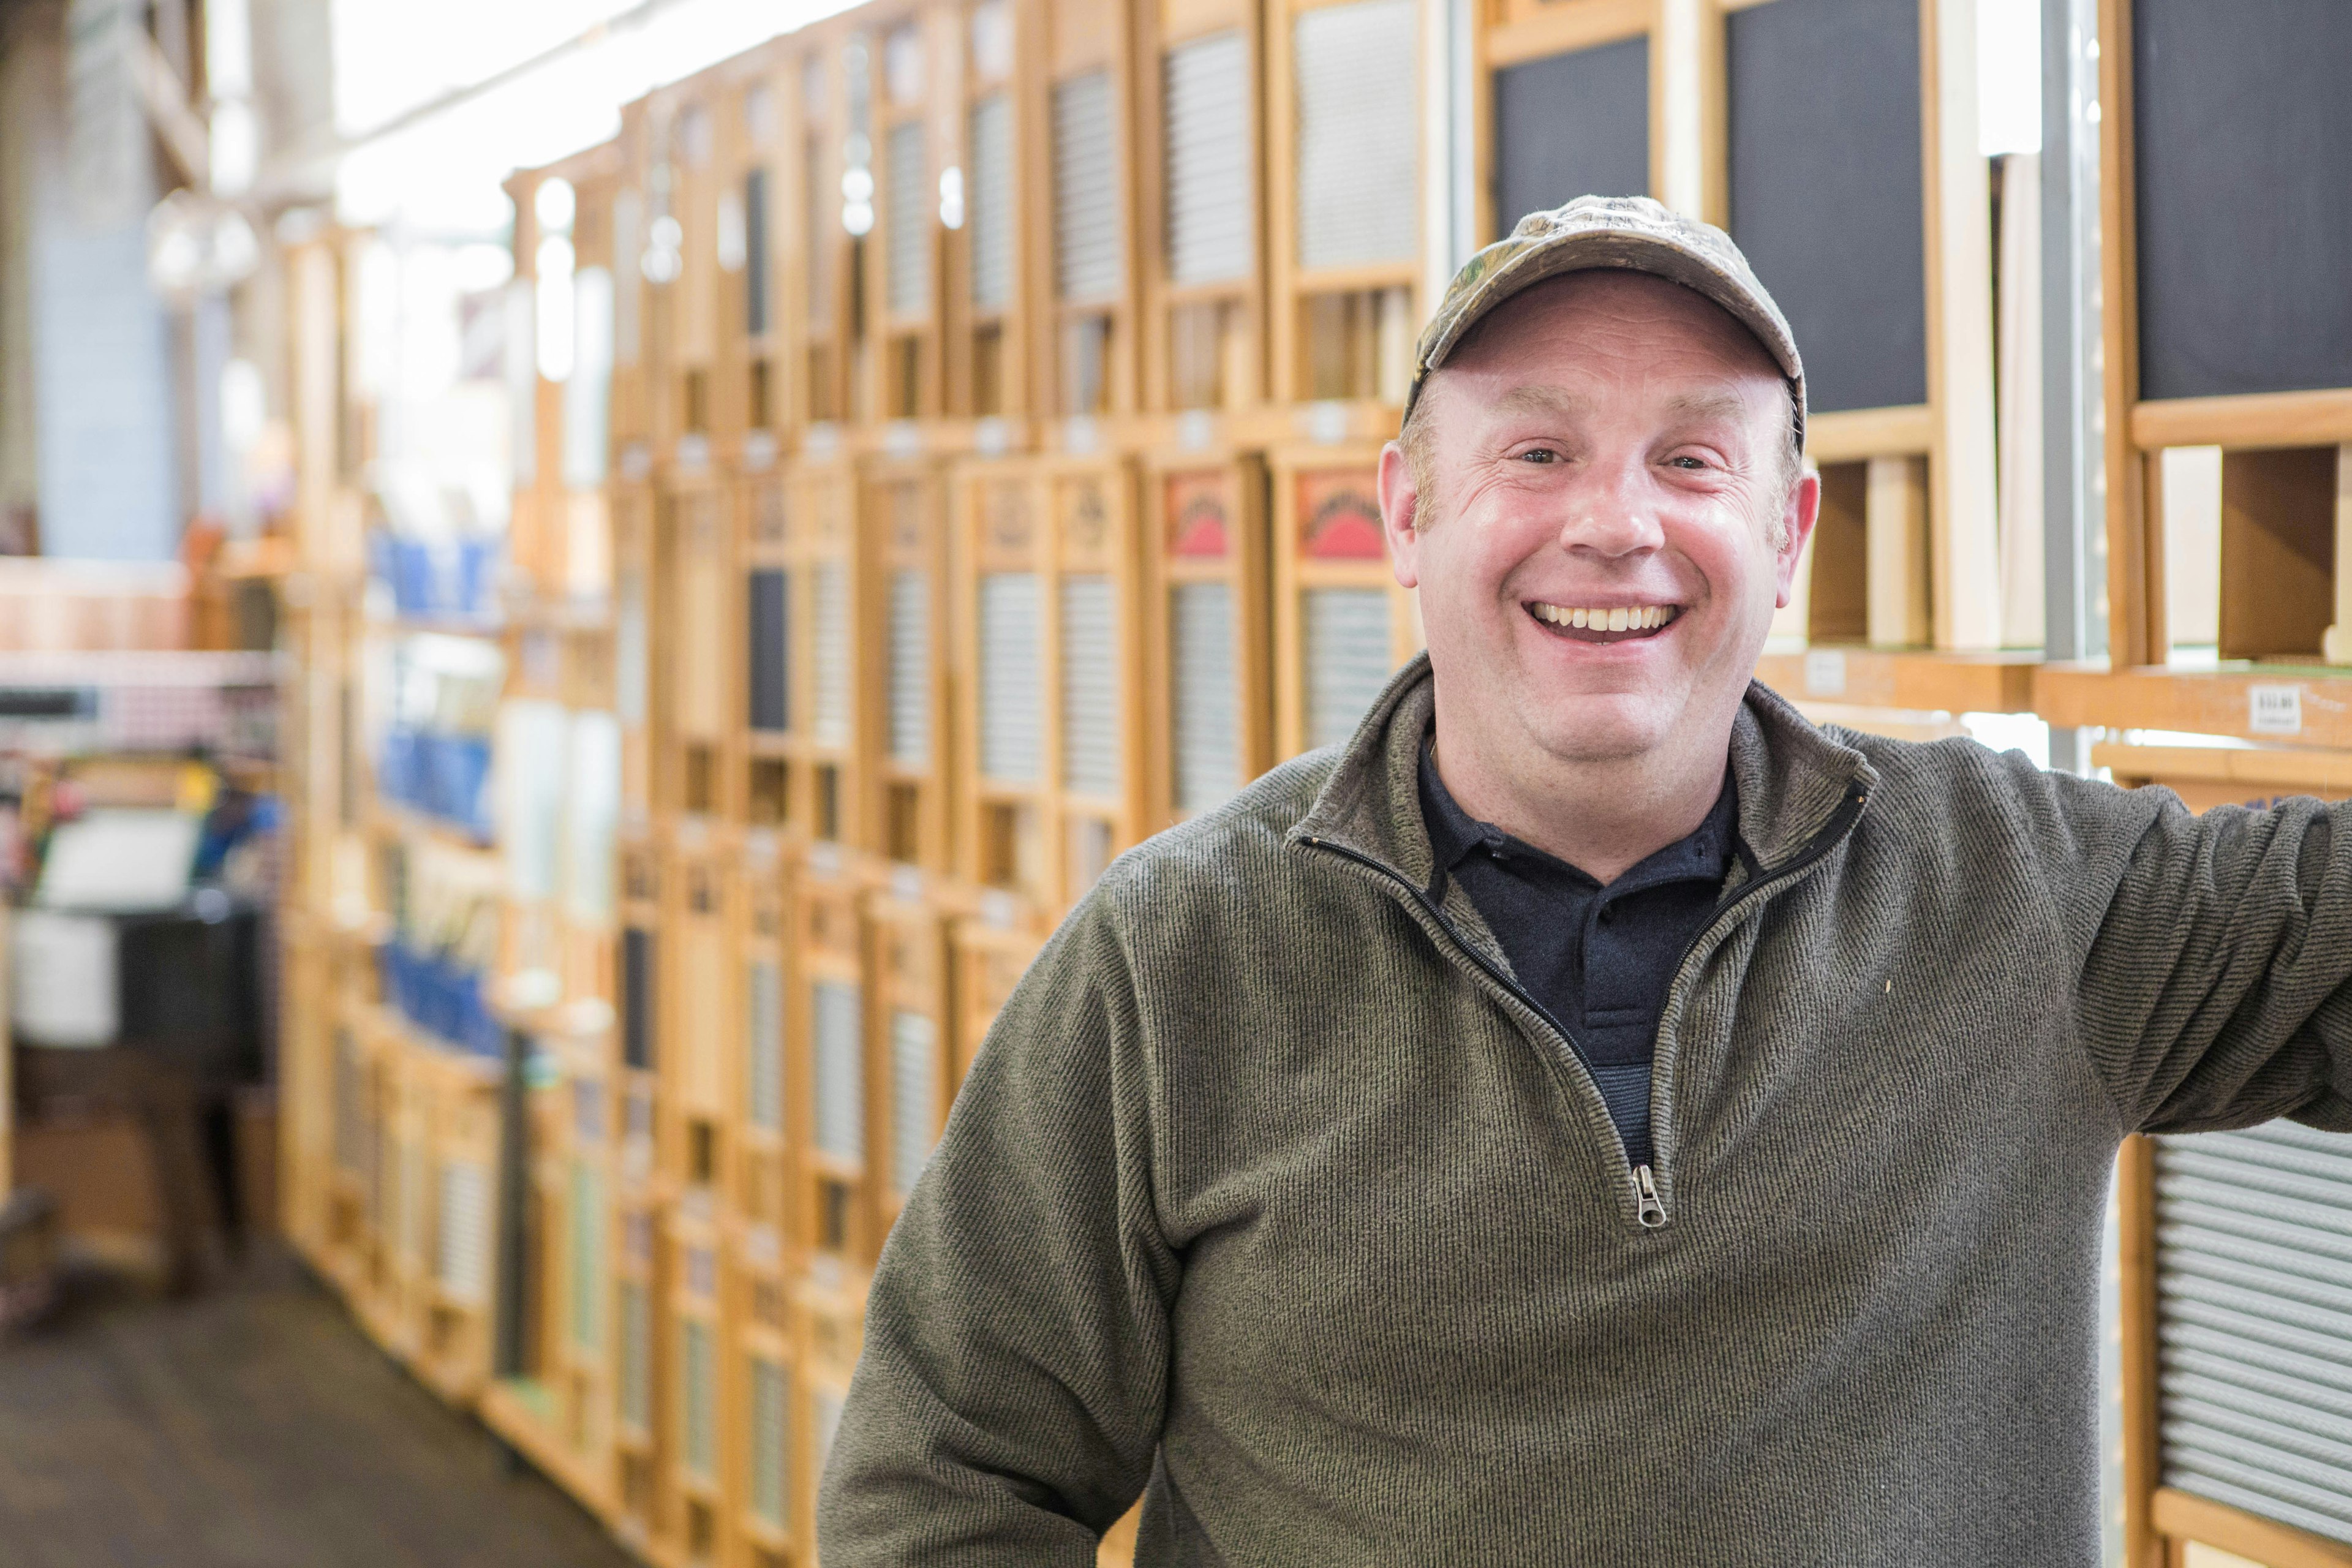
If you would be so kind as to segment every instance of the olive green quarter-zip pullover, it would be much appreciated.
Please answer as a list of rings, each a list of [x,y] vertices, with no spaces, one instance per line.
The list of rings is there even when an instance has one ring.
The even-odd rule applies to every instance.
[[[1677,1568],[2094,1563],[2096,1269],[2107,1177],[2126,1132],[2246,1125],[2276,1116],[2352,1128],[2352,817],[2308,801],[2191,817],[2166,791],[2122,792],[1956,741],[1918,746],[1813,727],[1766,689],[1751,688],[1731,744],[1743,858],[1671,984],[1655,1040],[1652,1163],[1635,1170],[1572,1044],[1525,999],[1499,944],[1456,886],[1436,901],[1414,773],[1433,701],[1425,660],[1395,679],[1348,747],[1286,763],[1227,805],[1122,856],[1047,946],[991,1032],[873,1281],[863,1353],[824,1483],[818,1521],[824,1567],[1090,1564],[1097,1533],[1144,1493],[1138,1565],[1583,1564]]]

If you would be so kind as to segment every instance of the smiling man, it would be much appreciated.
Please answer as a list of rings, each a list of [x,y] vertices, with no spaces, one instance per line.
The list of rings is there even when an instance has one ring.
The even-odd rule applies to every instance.
[[[1430,651],[1399,674],[1345,749],[1307,756],[1118,861],[1045,951],[992,1030],[873,1281],[865,1345],[819,1508],[825,1564],[1088,1564],[1099,1531],[1143,1494],[1138,1565],[2094,1563],[2095,1270],[2107,1171],[2126,1132],[2248,1124],[2279,1115],[2352,1126],[2352,816],[2305,803],[2192,817],[2163,792],[2127,795],[1957,742],[1918,747],[1814,727],[1748,677],[1815,517],[1817,483],[1801,473],[1804,375],[1786,323],[1726,237],[1645,201],[1585,198],[1524,221],[1458,275],[1423,339],[1404,432],[1382,457],[1381,496],[1399,580],[1417,591]]]

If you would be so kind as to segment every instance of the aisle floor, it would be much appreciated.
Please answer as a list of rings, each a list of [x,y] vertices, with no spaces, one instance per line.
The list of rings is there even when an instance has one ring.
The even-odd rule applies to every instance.
[[[0,1568],[625,1568],[633,1562],[590,1516],[540,1476],[507,1464],[495,1440],[474,1422],[441,1405],[367,1342],[337,1303],[281,1255],[268,1255],[209,1294],[182,1304],[121,1298],[82,1304],[49,1329],[0,1346]]]

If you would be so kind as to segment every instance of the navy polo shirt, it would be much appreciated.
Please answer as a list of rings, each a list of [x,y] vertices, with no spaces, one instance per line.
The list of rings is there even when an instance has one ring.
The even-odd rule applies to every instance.
[[[1739,845],[1735,790],[1727,773],[1715,807],[1694,833],[1648,857],[1604,887],[1584,870],[1467,815],[1448,794],[1424,742],[1418,785],[1437,871],[1433,896],[1442,899],[1446,877],[1457,880],[1502,947],[1521,986],[1566,1029],[1598,1086],[1634,1167],[1651,1163],[1650,1087],[1655,1029],[1680,957],[1716,910]]]

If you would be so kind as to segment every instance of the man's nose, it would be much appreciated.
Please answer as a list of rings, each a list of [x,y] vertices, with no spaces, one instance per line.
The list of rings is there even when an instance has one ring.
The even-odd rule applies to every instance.
[[[1590,471],[1586,482],[1570,489],[1559,537],[1561,547],[1572,553],[1588,553],[1612,559],[1661,547],[1663,529],[1657,499],[1646,483],[1646,468],[1636,461],[1612,464]]]

